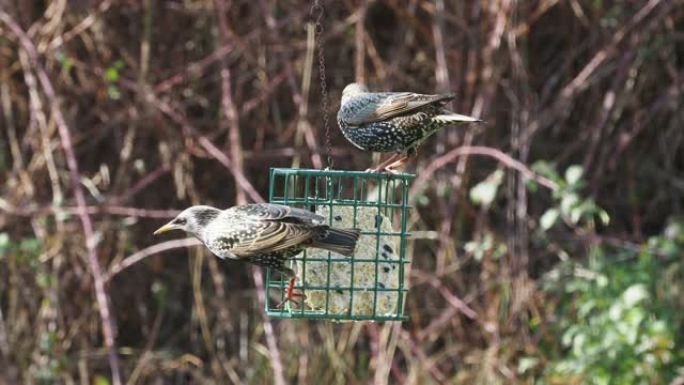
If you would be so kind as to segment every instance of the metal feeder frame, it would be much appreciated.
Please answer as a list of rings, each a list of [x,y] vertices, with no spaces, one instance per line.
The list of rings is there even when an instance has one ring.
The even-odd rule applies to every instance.
[[[347,262],[331,258],[331,253],[327,251],[327,258],[315,258],[307,255],[307,250],[288,261],[290,266],[300,274],[301,282],[296,283],[294,290],[306,294],[307,290],[323,291],[325,295],[325,306],[321,309],[309,309],[303,299],[298,309],[287,306],[280,308],[275,307],[284,297],[289,281],[279,273],[266,268],[266,296],[265,311],[270,317],[293,319],[321,319],[337,321],[400,321],[409,319],[404,314],[405,296],[408,291],[405,282],[410,259],[407,255],[407,221],[410,207],[408,194],[410,182],[416,177],[412,174],[387,174],[353,171],[277,168],[271,168],[269,178],[269,202],[303,208],[313,211],[324,206],[328,208],[329,224],[333,226],[335,207],[353,207],[353,227],[357,227],[357,209],[361,207],[377,209],[376,222],[380,214],[391,221],[392,232],[383,231],[377,222],[374,228],[361,228],[362,234],[375,237],[375,255],[357,255],[349,256],[350,274],[348,287],[330,286],[330,275],[332,263]],[[306,266],[309,262],[327,262],[327,281],[325,285],[307,285]],[[375,285],[354,286],[355,265],[361,263],[375,263]],[[381,287],[378,283],[379,266],[384,263],[396,264],[398,279],[398,287]],[[355,294],[360,292],[373,293],[372,314],[354,314],[353,309]],[[380,237],[398,237],[398,259],[392,260],[381,259]],[[395,291],[397,300],[395,313],[378,314],[378,293]],[[347,313],[333,313],[329,307],[332,291],[349,293],[349,306]],[[378,196],[368,197],[371,192]]]

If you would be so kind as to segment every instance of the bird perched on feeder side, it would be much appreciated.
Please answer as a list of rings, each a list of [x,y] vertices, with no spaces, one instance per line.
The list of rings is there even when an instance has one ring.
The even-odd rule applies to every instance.
[[[456,97],[452,94],[427,95],[408,92],[369,92],[365,86],[357,83],[351,83],[344,88],[337,118],[341,131],[348,140],[358,148],[362,150],[385,153],[394,152],[395,154],[370,171],[378,171],[395,172],[395,168],[399,167],[406,163],[410,157],[416,154],[417,148],[424,140],[443,127],[460,123],[480,123],[480,119],[451,112],[443,107]]]
[[[339,253],[347,256],[353,254],[360,233],[359,229],[340,229],[327,226],[325,217],[306,210],[277,204],[260,203],[237,206],[224,210],[208,206],[193,206],[183,211],[175,218],[154,232],[154,235],[176,229],[183,230],[199,239],[214,254],[219,257],[246,261],[258,265],[275,269],[290,279],[286,299],[277,306],[280,307],[297,294],[293,293],[295,274],[293,270],[285,266],[285,262],[309,247],[323,249]]]

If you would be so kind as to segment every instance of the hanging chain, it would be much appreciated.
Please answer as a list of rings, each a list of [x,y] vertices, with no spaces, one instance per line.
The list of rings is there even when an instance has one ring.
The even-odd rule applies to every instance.
[[[314,29],[318,59],[320,83],[322,100],[321,101],[325,135],[325,141],[327,160],[327,168],[332,170],[333,164],[331,142],[331,136],[329,120],[329,106],[327,84],[322,38],[323,26],[322,21],[324,14],[324,8],[320,0],[313,0],[310,12],[311,21],[316,23]]]

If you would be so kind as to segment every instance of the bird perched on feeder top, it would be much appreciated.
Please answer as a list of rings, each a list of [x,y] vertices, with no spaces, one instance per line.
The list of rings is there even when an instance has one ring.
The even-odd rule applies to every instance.
[[[277,204],[258,203],[238,206],[223,210],[208,206],[193,206],[183,211],[175,218],[154,232],[154,235],[176,229],[183,230],[199,239],[215,255],[223,259],[227,258],[247,261],[254,264],[275,269],[290,279],[287,295],[279,307],[296,295],[293,291],[295,275],[293,270],[285,266],[285,262],[309,247],[323,249],[339,253],[347,256],[353,254],[360,231],[356,229],[343,229],[333,228],[327,225],[325,217],[306,210]]]
[[[399,167],[406,163],[410,157],[416,154],[417,148],[424,140],[443,127],[460,123],[480,123],[480,119],[451,112],[443,107],[456,97],[452,94],[442,94],[432,95],[409,92],[369,92],[365,86],[357,83],[351,83],[345,87],[342,94],[341,105],[337,115],[338,123],[343,134],[351,143],[362,150],[385,153],[394,152],[395,154],[370,171],[395,172],[395,168]]]

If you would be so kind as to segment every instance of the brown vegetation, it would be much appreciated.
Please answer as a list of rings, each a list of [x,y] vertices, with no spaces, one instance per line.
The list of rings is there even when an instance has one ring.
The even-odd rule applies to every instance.
[[[262,272],[238,263],[219,261],[189,240],[153,239],[151,232],[179,209],[199,202],[223,207],[264,199],[269,166],[323,168],[327,156],[318,61],[308,2],[259,0],[1,1],[0,8],[0,234],[8,237],[5,248],[0,241],[0,383],[92,383],[105,378],[114,383],[330,383],[485,384],[530,382],[530,374],[517,371],[520,357],[543,356],[538,344],[551,338],[555,301],[539,288],[538,278],[564,257],[583,259],[591,246],[603,244],[632,248],[660,230],[671,215],[681,214],[684,201],[684,117],[682,113],[684,81],[684,8],[678,0],[620,1],[536,1],[327,1],[319,30],[330,102],[331,152],[336,168],[362,170],[370,166],[370,155],[359,152],[340,136],[333,118],[343,86],[356,79],[377,90],[456,91],[454,110],[486,119],[487,126],[445,130],[427,142],[409,168],[419,175],[412,191],[417,207],[411,220],[415,238],[410,247],[414,262],[407,308],[410,322],[345,324],[270,320],[263,315]],[[553,182],[529,170],[537,159],[555,164],[561,173],[571,164],[583,165],[587,184],[583,190],[611,215],[611,226],[558,226],[540,242],[538,219],[553,203]],[[469,190],[499,168],[507,170],[501,190],[492,204],[481,208],[470,201]],[[484,246],[480,256],[463,245],[473,240]],[[540,183],[538,191],[525,188],[530,178]]]

